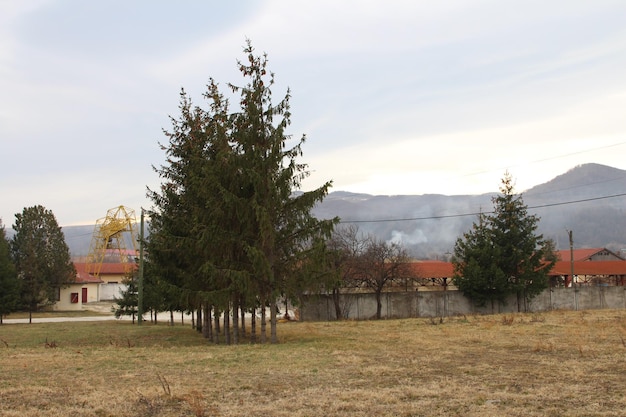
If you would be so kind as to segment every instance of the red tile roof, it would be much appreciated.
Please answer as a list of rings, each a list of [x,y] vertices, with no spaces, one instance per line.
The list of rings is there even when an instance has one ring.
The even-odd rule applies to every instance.
[[[596,261],[592,262],[586,261],[574,261],[574,275],[626,275],[626,261],[621,261]],[[568,261],[558,261],[550,272],[550,275],[571,275],[571,263]]]
[[[615,260],[607,261],[574,261],[574,274],[579,275],[626,275],[626,261]],[[437,261],[417,261],[409,263],[410,273],[414,278],[452,278],[453,274],[453,264],[449,262]],[[553,276],[564,275],[570,275],[571,271],[571,265],[569,261],[558,261],[552,269],[549,274]]]
[[[93,276],[86,271],[86,263],[74,263],[75,268],[77,273],[75,283],[81,284],[94,283],[102,283],[103,281],[98,278]]]
[[[416,261],[410,263],[410,272],[414,277],[423,278],[451,278],[453,275],[453,266],[451,262],[437,261]]]
[[[573,249],[573,255],[574,261],[583,261],[590,260],[590,258],[602,251],[607,251],[616,257],[616,260],[619,256],[610,251],[605,248],[585,248],[583,249]],[[570,261],[571,257],[570,250],[561,250],[557,252],[557,257],[562,261]]]
[[[102,263],[100,270],[100,275],[124,275],[130,269],[137,268],[137,265],[133,263]],[[94,265],[85,263],[75,263],[75,265],[82,265],[83,270],[90,273],[94,273]]]

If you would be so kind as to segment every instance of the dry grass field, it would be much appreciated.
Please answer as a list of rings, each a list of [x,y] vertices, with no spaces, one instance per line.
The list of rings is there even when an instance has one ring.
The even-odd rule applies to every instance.
[[[208,344],[188,327],[144,324],[141,328],[128,322],[13,324],[0,326],[0,416],[404,416],[623,416],[626,412],[626,310],[605,310],[597,311],[455,317],[441,320],[413,319],[359,322],[279,323],[280,345],[217,346]]]

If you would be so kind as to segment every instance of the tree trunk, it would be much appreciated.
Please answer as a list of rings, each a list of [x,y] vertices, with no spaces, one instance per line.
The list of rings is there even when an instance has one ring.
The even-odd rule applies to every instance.
[[[265,301],[263,301],[261,305],[261,323],[260,338],[260,342],[263,344],[267,343],[266,342],[266,312]]]
[[[340,293],[338,288],[333,288],[332,293],[332,298],[334,303],[336,318],[337,320],[341,320],[343,319],[343,315],[340,303]]]
[[[278,343],[277,334],[277,306],[273,303],[272,302],[270,309],[270,329],[271,327],[270,340],[273,345],[274,344]]]
[[[238,303],[239,297],[236,295],[233,299],[232,317],[233,337],[233,344],[239,344],[239,307]]]
[[[220,329],[219,318],[219,314],[218,310],[216,306],[214,306],[213,309],[213,325],[214,323],[213,332],[213,341],[215,344],[219,344],[219,337]]]
[[[228,307],[224,310],[223,319],[224,323],[223,328],[224,335],[226,344],[229,345],[231,344],[230,320],[230,310]]]
[[[246,336],[245,321],[245,314],[246,314],[244,305],[242,303],[240,306],[241,324],[240,329],[241,327],[241,337],[245,337]]]
[[[212,307],[208,306],[207,307],[204,320],[205,322],[204,326],[206,327],[207,337],[207,339],[212,340],[213,340],[213,332],[214,332],[212,323],[211,308]]]
[[[257,342],[256,333],[256,309],[252,309],[251,321],[250,340],[250,342],[254,344],[255,343]]]
[[[211,339],[210,328],[210,310],[208,304],[202,304],[197,312],[197,322],[199,327],[198,330],[202,333],[203,337],[207,339]]]
[[[203,322],[204,324],[203,317],[203,310],[204,306],[200,305],[196,311],[196,330],[204,335],[203,330]]]
[[[382,295],[382,291],[377,289],[376,294],[377,309],[376,314],[376,319],[380,320],[382,317],[382,299],[381,301]]]
[[[170,309],[170,326],[174,326],[174,318],[173,309]]]

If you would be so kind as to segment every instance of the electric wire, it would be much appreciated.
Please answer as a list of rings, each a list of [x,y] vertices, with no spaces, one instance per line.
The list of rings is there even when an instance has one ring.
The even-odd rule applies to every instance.
[[[492,214],[495,212],[493,211],[464,213],[445,215],[441,215],[407,218],[385,219],[359,220],[340,220],[339,224],[373,223],[397,222],[408,221],[437,220],[437,219],[454,218],[473,216],[477,216],[481,214]],[[626,193],[617,194],[590,198],[560,202],[543,204],[542,205],[528,206],[527,209],[534,209],[559,206],[606,199],[626,196]]]

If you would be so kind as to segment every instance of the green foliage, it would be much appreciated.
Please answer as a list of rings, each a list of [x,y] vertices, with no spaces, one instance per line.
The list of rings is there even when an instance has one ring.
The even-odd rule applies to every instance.
[[[120,292],[120,297],[115,297],[116,307],[114,307],[114,314],[117,319],[123,316],[132,316],[133,323],[138,312],[138,289],[136,279],[132,274],[125,277],[121,282],[126,285],[126,289]]]
[[[0,323],[2,323],[2,317],[16,310],[19,305],[19,284],[15,267],[11,258],[9,244],[6,235],[5,229],[0,219]]]
[[[492,305],[496,302],[503,303],[509,295],[516,295],[519,308],[549,286],[548,274],[555,261],[554,244],[537,233],[539,218],[529,214],[521,196],[514,194],[512,180],[508,172],[503,179],[499,195],[493,198],[494,212],[490,215],[480,214],[478,224],[474,224],[472,229],[456,241],[454,265],[455,269],[454,284],[479,306],[483,306],[489,301]]]
[[[179,288],[178,297],[198,308],[199,304],[210,305],[217,310],[228,311],[233,302],[244,308],[254,308],[258,305],[271,305],[279,295],[295,297],[308,286],[315,275],[314,265],[321,256],[319,242],[332,231],[335,220],[317,220],[311,214],[311,209],[327,195],[330,181],[313,191],[295,193],[308,173],[306,165],[296,162],[302,155],[303,137],[291,148],[286,145],[291,138],[285,131],[290,123],[289,93],[275,106],[272,101],[273,74],[267,71],[267,56],[255,56],[249,41],[244,51],[247,60],[239,65],[239,70],[248,82],[242,87],[229,84],[231,91],[239,96],[239,111],[231,113],[228,102],[219,90],[217,83],[211,79],[204,97],[209,103],[207,110],[193,105],[185,91],[181,92],[180,119],[172,119],[172,130],[165,133],[170,143],[162,146],[167,156],[166,164],[156,169],[163,181],[159,191],[148,191],[154,207],[150,212],[150,239],[146,246],[152,269],[163,281]]]
[[[39,305],[55,303],[59,289],[75,281],[76,272],[70,257],[70,253],[62,232],[53,213],[42,206],[38,205],[32,207],[24,208],[23,212],[15,215],[16,219],[14,226],[15,234],[11,242],[11,250],[20,283],[22,301],[29,311],[36,311]]]
[[[500,248],[492,244],[491,231],[486,224],[487,220],[484,214],[480,214],[478,223],[474,224],[471,231],[464,234],[462,239],[457,240],[455,248],[455,258],[462,261],[454,263],[455,271],[454,284],[479,306],[485,306],[489,301],[493,307],[494,302],[504,303],[508,294],[508,279],[498,265]]]

